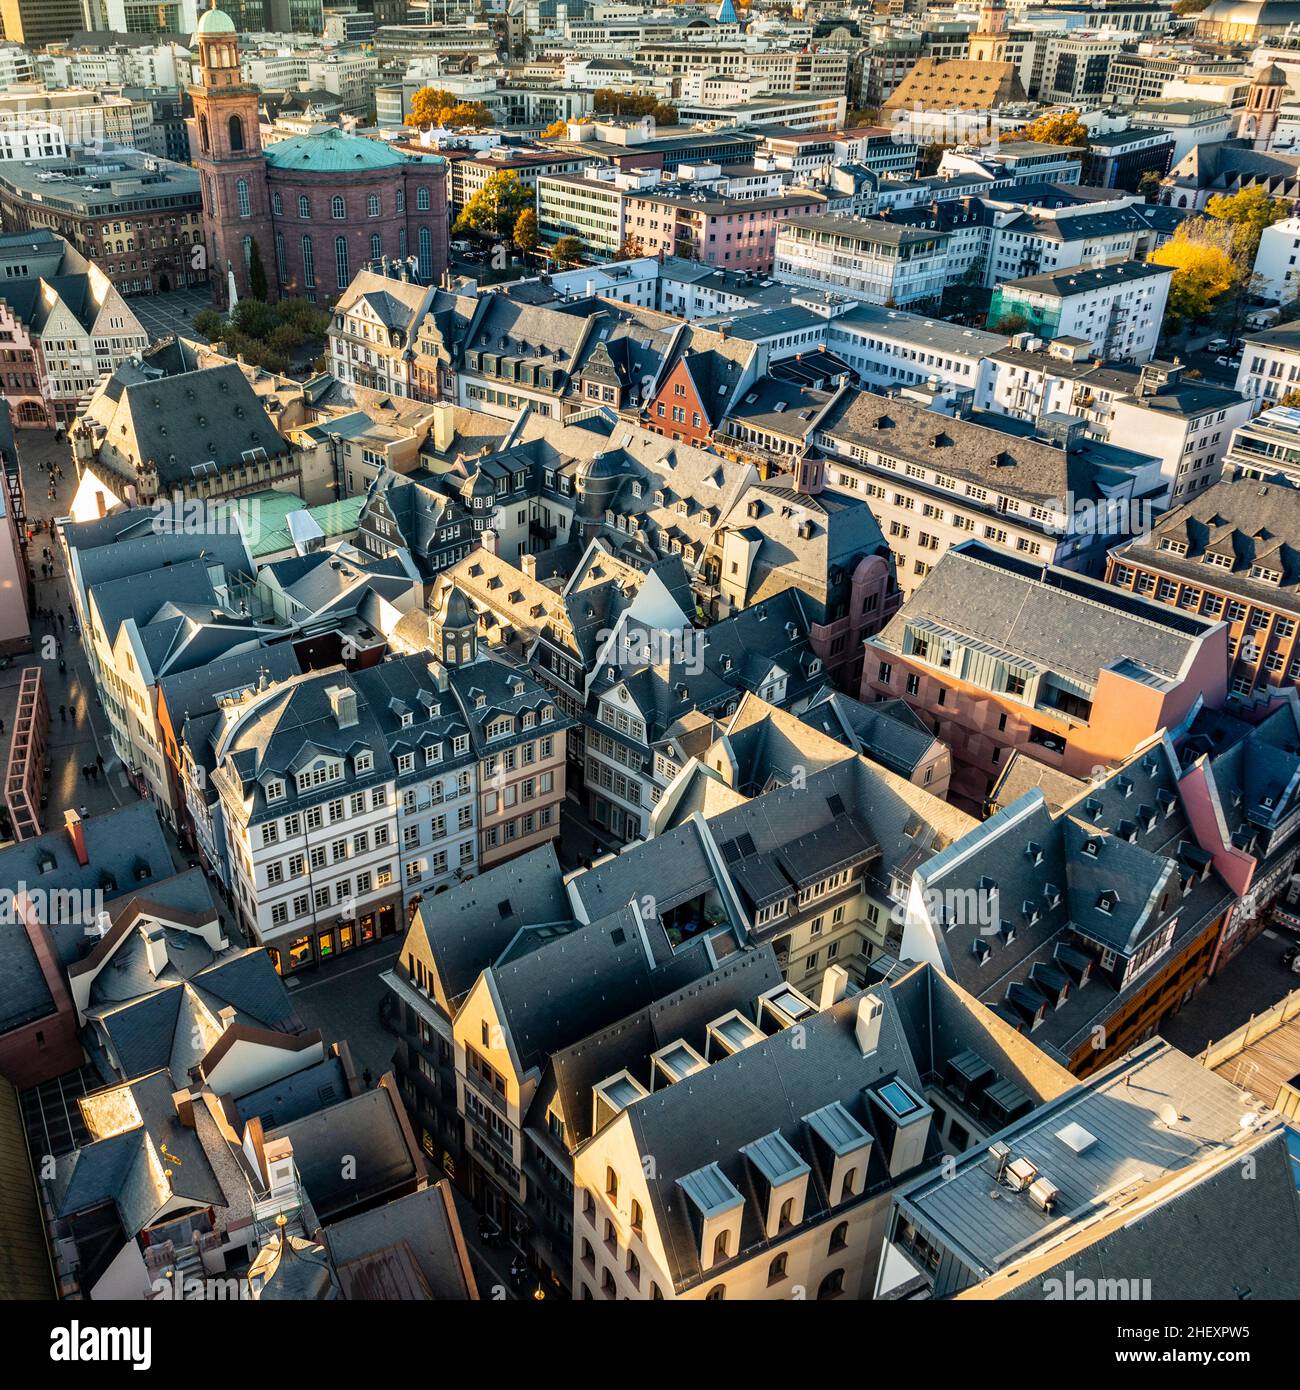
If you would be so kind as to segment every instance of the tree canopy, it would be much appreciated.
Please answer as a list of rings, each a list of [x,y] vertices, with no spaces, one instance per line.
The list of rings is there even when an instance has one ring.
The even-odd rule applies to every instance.
[[[543,140],[565,138],[568,132],[568,123],[562,119],[557,119],[540,132],[539,138]]]
[[[1002,141],[1023,140],[1051,145],[1074,146],[1085,146],[1088,142],[1088,129],[1081,121],[1077,109],[1043,116],[1016,131],[1006,132],[1000,137]]]
[[[585,246],[579,238],[572,236],[562,236],[556,242],[553,248],[553,254],[556,264],[562,268],[576,266],[581,264],[585,255]]]
[[[677,121],[677,112],[673,106],[662,103],[653,94],[621,92],[611,89],[599,88],[593,93],[593,109],[596,113],[631,117],[652,116],[657,125],[674,125]]]
[[[467,102],[444,90],[431,87],[425,87],[418,90],[412,98],[412,109],[405,121],[406,125],[423,129],[433,127],[487,126],[492,123],[491,114],[483,103]]]
[[[473,231],[485,236],[506,239],[511,237],[520,216],[525,210],[533,206],[534,196],[518,179],[513,170],[500,170],[488,176],[483,186],[464,207],[453,227],[453,232]]]
[[[536,212],[530,207],[523,210],[516,219],[513,230],[513,242],[521,252],[527,253],[536,250],[539,240],[538,222]]]
[[[1234,228],[1207,218],[1195,218],[1181,224],[1172,238],[1154,251],[1149,258],[1150,263],[1169,267],[1173,270],[1166,315],[1177,324],[1205,316],[1240,278],[1239,265],[1235,256]]]
[[[1271,197],[1262,185],[1248,186],[1231,195],[1215,195],[1208,200],[1205,211],[1207,217],[1228,225],[1232,230],[1234,254],[1242,261],[1243,273],[1248,273],[1257,252],[1262,231],[1289,214],[1289,205],[1281,199]]]

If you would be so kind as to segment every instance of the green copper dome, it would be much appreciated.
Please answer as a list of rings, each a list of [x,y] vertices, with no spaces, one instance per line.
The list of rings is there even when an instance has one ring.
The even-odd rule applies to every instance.
[[[196,35],[232,34],[236,32],[235,24],[228,14],[218,8],[211,8],[204,13],[197,24]]]
[[[405,155],[389,148],[381,142],[335,129],[278,141],[267,147],[265,154],[267,164],[274,169],[335,173],[359,170],[376,170],[401,166],[409,161]]]

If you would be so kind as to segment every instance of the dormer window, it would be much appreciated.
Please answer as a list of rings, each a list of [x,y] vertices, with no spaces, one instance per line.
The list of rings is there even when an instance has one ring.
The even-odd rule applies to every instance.
[[[441,743],[426,746],[425,753],[425,759],[426,765],[436,764],[441,758]]]
[[[410,712],[403,712],[401,716],[401,727],[408,728],[412,726],[413,722],[413,714]]]
[[[279,779],[272,779],[266,783],[265,790],[266,797],[268,801],[276,801],[284,798],[285,792],[285,785],[283,781]]]
[[[373,754],[368,750],[357,753],[355,760],[355,770],[358,774],[368,772],[373,770]]]
[[[410,753],[405,753],[398,755],[397,766],[399,774],[405,774],[411,772],[414,766],[414,754]]]

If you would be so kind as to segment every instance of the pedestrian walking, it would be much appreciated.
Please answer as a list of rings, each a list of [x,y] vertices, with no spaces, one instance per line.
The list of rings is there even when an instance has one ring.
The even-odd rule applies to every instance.
[[[104,761],[101,754],[96,753],[95,762],[99,771],[102,772],[104,768]],[[2,731],[2,723],[0,723],[0,731]]]
[[[88,809],[84,804],[79,807],[79,813],[82,818],[85,818],[88,814]]]
[[[65,621],[62,613],[59,613],[57,619],[60,631],[63,631],[65,626]]]
[[[57,664],[61,675],[66,675],[66,661],[61,656]]]
[[[370,1089],[372,1082],[372,1075],[368,1067],[363,1070],[363,1081],[366,1089]]]
[[[70,602],[68,605],[68,614],[70,619],[75,619],[75,610],[73,605]]]
[[[66,706],[60,704],[59,711],[61,722],[66,723],[67,721],[67,713]]]
[[[82,765],[80,770],[83,780],[88,782],[90,779],[89,765]]]

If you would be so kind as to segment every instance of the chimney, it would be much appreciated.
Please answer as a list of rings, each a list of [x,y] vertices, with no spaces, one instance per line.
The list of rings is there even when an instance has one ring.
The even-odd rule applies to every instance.
[[[520,556],[520,567],[525,576],[531,579],[536,579],[536,556],[532,554],[525,554]]]
[[[69,809],[64,812],[65,826],[69,834],[79,866],[87,866],[89,861],[84,838],[84,828],[79,812],[74,809]]]
[[[481,546],[485,552],[494,556],[498,555],[499,539],[494,529],[488,528],[483,531],[480,538]]]
[[[844,967],[838,964],[833,964],[827,968],[821,982],[819,1008],[824,1011],[844,998],[847,990],[848,974]]]
[[[142,927],[142,934],[145,946],[147,968],[151,976],[156,979],[166,967],[168,960],[164,928],[161,924],[150,922]]]
[[[864,993],[859,997],[855,1027],[855,1036],[861,1052],[864,1057],[873,1053],[878,1048],[883,1010],[883,1002],[876,993]]]
[[[437,690],[441,693],[447,692],[449,682],[446,667],[441,661],[430,661],[427,668]]]
[[[218,1017],[222,1026],[223,1032],[235,1023],[237,1010],[232,1005],[224,1005],[218,1012]]]
[[[186,1128],[191,1130],[195,1128],[193,1108],[193,1098],[188,1090],[178,1090],[172,1093],[172,1099],[176,1115],[181,1125]]]
[[[442,453],[448,451],[452,446],[455,434],[454,412],[456,408],[451,402],[438,402],[433,407],[433,440],[435,452]]]
[[[330,702],[331,708],[338,727],[344,729],[355,726],[358,722],[356,691],[346,686],[334,686],[327,689],[325,693]]]

